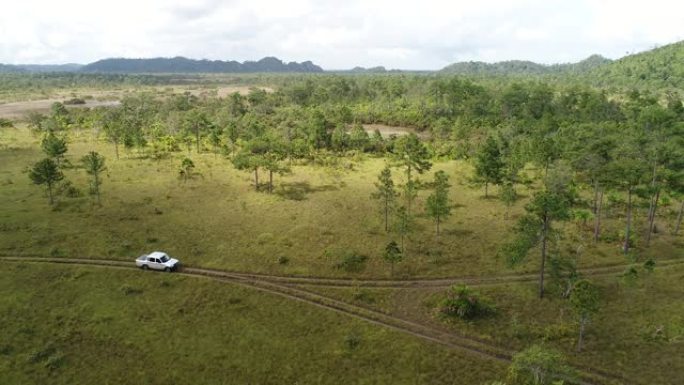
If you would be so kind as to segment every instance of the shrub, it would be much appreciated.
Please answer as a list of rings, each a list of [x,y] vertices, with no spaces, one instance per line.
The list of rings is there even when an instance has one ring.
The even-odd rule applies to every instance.
[[[63,104],[66,105],[81,105],[86,104],[86,102],[83,98],[79,98],[75,97],[76,98],[69,99],[64,101]]]
[[[289,263],[290,259],[288,257],[284,256],[280,256],[278,259],[278,263],[281,265],[287,265]]]
[[[0,118],[0,127],[7,128],[15,127],[12,121],[8,119],[4,118]]]
[[[479,293],[473,291],[465,285],[455,285],[450,288],[445,299],[441,302],[440,312],[444,315],[450,317],[457,317],[468,320],[493,314],[495,310],[494,306],[485,298],[481,297]]]
[[[352,351],[357,349],[360,345],[362,341],[362,339],[358,332],[354,331],[351,331],[345,338],[345,346],[346,346],[348,350]]]
[[[343,257],[342,261],[339,262],[335,267],[343,270],[347,272],[360,272],[365,268],[365,264],[368,258],[367,256],[359,254],[355,252],[350,252]]]
[[[49,370],[54,370],[59,369],[62,365],[64,361],[64,357],[60,354],[55,354],[57,355],[52,355],[48,357],[44,364],[45,368]]]

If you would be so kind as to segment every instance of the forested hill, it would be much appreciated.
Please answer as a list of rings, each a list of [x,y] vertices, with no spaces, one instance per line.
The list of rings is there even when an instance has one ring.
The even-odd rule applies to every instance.
[[[20,73],[27,72],[26,70],[22,68],[15,65],[3,64],[0,63],[0,73]]]
[[[322,72],[322,68],[309,61],[300,63],[294,62],[285,63],[274,57],[267,57],[257,61],[246,61],[242,63],[235,61],[223,61],[197,60],[180,57],[168,58],[133,59],[121,58],[113,58],[96,61],[81,68],[81,72],[116,73],[243,73],[266,72],[305,72],[309,73]]]
[[[592,83],[604,85],[617,85],[630,87],[679,88],[684,87],[684,41],[683,41],[624,57],[608,65],[595,68],[587,74]]]
[[[515,60],[492,63],[478,62],[461,62],[452,64],[442,69],[440,72],[451,74],[482,76],[501,75],[505,76],[516,75],[523,75],[527,76],[532,75],[559,74],[581,74],[597,68],[609,65],[613,61],[598,55],[593,55],[577,63],[573,63],[546,65],[528,61]]]

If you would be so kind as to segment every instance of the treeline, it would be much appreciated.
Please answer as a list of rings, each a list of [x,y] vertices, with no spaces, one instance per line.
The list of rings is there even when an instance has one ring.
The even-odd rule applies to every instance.
[[[684,41],[682,41],[644,52],[624,57],[607,66],[602,66],[590,72],[587,76],[587,80],[597,85],[608,87],[646,87],[656,89],[669,89],[679,92],[684,86]]]
[[[607,65],[614,61],[603,57],[599,55],[593,55],[585,59],[576,63],[570,63],[546,65],[529,61],[517,60],[512,60],[493,63],[477,62],[473,61],[456,63],[449,65],[440,71],[444,73],[464,75],[483,76],[494,76],[498,75],[513,76],[548,75],[572,75],[585,73],[593,69]]]

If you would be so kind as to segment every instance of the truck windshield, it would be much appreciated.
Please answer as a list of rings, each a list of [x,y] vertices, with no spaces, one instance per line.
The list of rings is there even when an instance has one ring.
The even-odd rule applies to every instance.
[[[169,261],[169,258],[166,256],[162,256],[161,259],[162,263]]]

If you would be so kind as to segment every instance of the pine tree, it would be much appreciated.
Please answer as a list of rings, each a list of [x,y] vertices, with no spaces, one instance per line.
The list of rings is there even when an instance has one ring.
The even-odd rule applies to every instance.
[[[46,158],[35,164],[29,172],[29,177],[34,184],[39,185],[46,185],[50,204],[54,204],[53,188],[56,183],[62,180],[64,176],[55,162],[51,158]]]
[[[372,198],[377,200],[380,202],[384,216],[385,230],[389,233],[389,217],[394,208],[395,202],[398,195],[394,187],[394,183],[392,179],[390,167],[386,166],[381,172],[378,177],[378,181],[375,185],[377,190],[371,196]]]
[[[434,176],[434,191],[427,199],[427,207],[426,205],[427,214],[435,220],[437,233],[438,237],[440,232],[440,224],[443,219],[451,215],[451,207],[448,195],[449,190],[448,175],[443,171],[437,171]]]
[[[503,172],[505,166],[496,140],[491,136],[489,136],[475,158],[475,175],[484,182],[485,188],[485,197],[488,197],[488,188],[489,184],[501,184]]]

